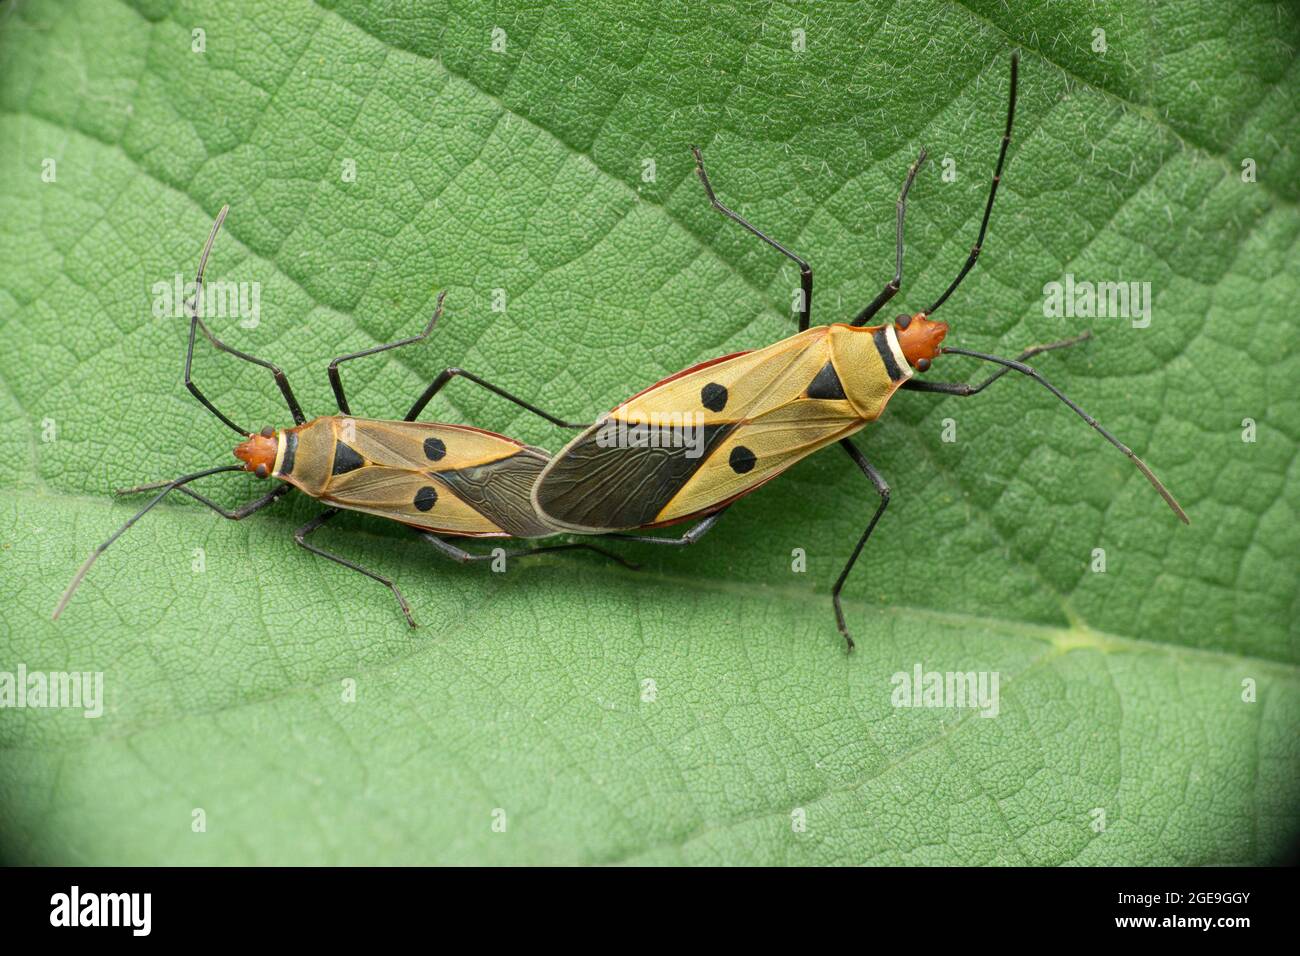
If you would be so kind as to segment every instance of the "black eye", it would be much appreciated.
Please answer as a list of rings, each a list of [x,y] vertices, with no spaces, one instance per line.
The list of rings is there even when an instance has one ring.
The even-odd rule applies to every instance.
[[[919,372],[927,372],[931,365],[931,360],[926,358],[919,358],[916,364],[916,367]]]
[[[905,314],[899,314],[895,319],[895,324],[898,329],[902,330],[906,330],[910,324],[912,316]]]
[[[268,475],[268,467],[264,464],[260,464],[256,466],[254,473],[259,478],[266,478]]]
[[[274,436],[274,431],[273,427],[268,425],[262,428],[260,433],[262,437],[266,438],[270,438]]]

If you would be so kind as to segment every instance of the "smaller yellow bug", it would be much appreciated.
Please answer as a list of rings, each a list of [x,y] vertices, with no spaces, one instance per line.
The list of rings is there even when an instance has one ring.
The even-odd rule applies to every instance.
[[[154,490],[160,492],[94,551],[79,568],[53,612],[56,620],[99,555],[133,524],[176,489],[232,520],[240,520],[270,505],[294,487],[331,507],[295,532],[295,541],[307,550],[367,576],[390,588],[410,626],[416,626],[407,602],[392,580],[310,542],[309,536],[342,510],[363,512],[407,524],[451,560],[466,562],[575,549],[594,551],[633,569],[627,560],[588,543],[569,543],[485,554],[469,552],[442,537],[542,539],[560,530],[537,516],[531,501],[531,487],[550,457],[546,451],[498,434],[473,427],[415,421],[426,405],[452,378],[464,377],[562,428],[586,427],[565,421],[460,368],[447,368],[436,377],[399,422],[352,417],[339,373],[340,363],[422,341],[431,333],[441,314],[445,293],[439,295],[433,316],[421,334],[335,358],[329,365],[329,378],[341,414],[307,420],[284,373],[272,363],[230,347],[213,335],[198,315],[208,255],[229,209],[222,207],[203,249],[197,273],[184,370],[184,384],[209,411],[243,438],[233,451],[242,464],[210,468],[169,480],[122,490],[119,495]],[[279,430],[268,426],[255,433],[242,428],[217,408],[193,382],[191,372],[196,333],[201,330],[215,348],[270,370],[296,425]],[[226,509],[188,486],[189,482],[211,475],[236,470],[282,482],[266,494],[235,509]]]
[[[1019,57],[1013,54],[1006,125],[977,240],[959,274],[928,310],[898,316],[892,325],[866,325],[901,288],[904,248],[903,229],[907,195],[927,154],[923,148],[906,175],[897,203],[896,274],[851,323],[809,328],[813,271],[807,262],[721,203],[714,194],[699,150],[693,147],[697,171],[711,205],[800,266],[802,302],[798,334],[763,349],[720,357],[674,374],[625,401],[570,442],[544,466],[532,494],[537,516],[560,528],[666,545],[689,545],[700,539],[735,500],[752,492],[819,448],[838,442],[871,483],[880,501],[831,591],[837,624],[850,650],[855,646],[844,619],[840,596],[844,583],[890,500],[890,486],[849,437],[879,417],[900,388],[960,396],[975,395],[1010,370],[1026,375],[1049,390],[1135,464],[1182,522],[1189,521],[1179,504],[1136,454],[1023,361],[1037,353],[1076,344],[1089,334],[1027,350],[1014,360],[941,345],[949,326],[929,318],[949,297],[973,267],[981,251],[1005,161],[1015,112]],[[916,379],[939,354],[965,355],[1001,366],[978,385],[927,382]],[[656,527],[703,518],[680,538],[615,533]]]

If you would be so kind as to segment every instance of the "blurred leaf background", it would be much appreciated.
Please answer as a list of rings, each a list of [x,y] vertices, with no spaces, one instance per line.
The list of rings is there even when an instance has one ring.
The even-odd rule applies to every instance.
[[[1266,863],[1285,858],[1296,836],[1300,673],[1296,311],[1300,178],[1296,7],[1252,2],[1045,4],[998,0],[774,4],[651,2],[414,3],[4,0],[0,19],[0,670],[103,671],[106,711],[0,710],[0,856],[13,863]],[[827,592],[877,499],[842,454],[816,456],[737,506],[696,549],[636,554],[637,575],[580,555],[514,562],[506,575],[448,565],[402,528],[348,515],[321,542],[397,578],[423,626],[412,633],[379,586],[295,548],[290,532],[320,509],[297,495],[241,524],[179,499],[157,509],[102,559],[57,625],[48,615],[77,563],[131,512],[112,489],[229,461],[232,438],[180,385],[184,322],[153,316],[154,284],[191,276],[215,212],[232,205],[209,276],[260,285],[259,324],[218,323],[229,342],[283,365],[311,415],[332,411],[324,369],[331,356],[416,332],[445,288],[448,312],[430,342],[346,367],[354,412],[395,417],[442,367],[461,364],[569,418],[589,418],[684,365],[789,335],[796,274],[783,259],[708,209],[687,146],[703,146],[720,195],[815,264],[814,322],[845,321],[889,279],[900,178],[922,143],[933,156],[912,193],[902,308],[924,307],[955,273],[973,240],[1001,130],[1010,49],[1023,50],[1019,120],[985,256],[945,311],[956,343],[1006,354],[1092,326],[1092,343],[1037,360],[1042,371],[1137,450],[1180,497],[1194,524],[1182,528],[1131,466],[1039,388],[1007,379],[972,401],[903,393],[858,441],[894,487],[894,500],[847,590],[858,652],[843,654]],[[1152,283],[1152,324],[1043,318],[1043,286],[1064,276]],[[892,674],[924,669],[999,672],[1001,713],[891,707]],[[195,377],[222,408],[251,427],[289,422],[267,373],[203,349]],[[425,413],[558,448],[566,436],[467,383],[454,383]],[[261,490],[252,478],[221,476],[208,489],[231,504]],[[959,381],[982,371],[949,357],[931,375]]]

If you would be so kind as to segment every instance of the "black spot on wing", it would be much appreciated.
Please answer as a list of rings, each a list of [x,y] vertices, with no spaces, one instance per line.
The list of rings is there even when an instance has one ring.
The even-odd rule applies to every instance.
[[[714,412],[721,412],[725,407],[728,400],[728,391],[726,387],[717,383],[708,383],[701,389],[701,401],[704,407]]]
[[[539,519],[534,511],[531,499],[532,486],[548,460],[537,451],[523,449],[514,455],[488,463],[455,470],[438,472],[437,477],[453,489],[456,495],[505,532],[516,537],[539,537],[553,533],[554,529]]]
[[[423,449],[427,458],[432,461],[437,461],[442,459],[446,454],[446,448],[445,443],[440,439],[432,436],[425,439],[423,443]]]
[[[661,511],[701,467],[721,442],[737,427],[736,423],[703,424],[691,448],[679,428],[649,428],[644,446],[632,447],[611,434],[618,423],[609,418],[594,426],[563,454],[535,491],[543,513],[569,524],[594,528],[617,529],[637,528],[654,522]]]
[[[756,463],[756,456],[750,449],[739,445],[734,447],[729,457],[729,465],[736,474],[745,474],[752,470]]]
[[[365,465],[365,459],[351,447],[341,441],[337,441],[335,445],[335,451],[331,474],[336,476],[348,473]]]
[[[424,486],[419,489],[415,495],[413,500],[413,504],[415,508],[422,512],[427,512],[431,510],[436,503],[438,495],[436,489],[431,486]]]
[[[832,361],[827,362],[808,386],[806,394],[809,399],[816,399],[843,400],[846,396],[840,379]]]

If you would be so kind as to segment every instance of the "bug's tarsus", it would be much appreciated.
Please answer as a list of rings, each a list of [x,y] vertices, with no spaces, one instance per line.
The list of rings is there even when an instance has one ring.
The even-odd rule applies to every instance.
[[[143,507],[117,529],[110,537],[90,554],[76,572],[59,601],[51,618],[57,619],[69,602],[85,576],[98,557],[137,521],[158,504],[172,491],[191,481],[217,473],[243,470],[243,465],[228,465],[208,469],[182,476],[167,482],[161,491]]]
[[[875,298],[850,324],[856,327],[864,326],[901,288],[904,257],[904,226],[906,203],[909,192],[919,170],[927,156],[927,150],[923,147],[920,151],[917,158],[909,168],[896,205],[896,269],[894,277],[889,281]]]
[[[207,263],[216,238],[223,223],[229,211],[229,204],[223,204],[216,217],[212,228],[203,248],[196,276],[196,285],[201,286],[204,276]]]
[[[441,291],[437,297],[434,312],[423,331],[413,336],[396,341],[372,347],[338,357],[332,360],[328,367],[328,376],[340,413],[350,415],[351,411],[345,395],[338,369],[340,363],[421,342],[431,334],[441,316],[446,295],[446,291]]]
[[[635,541],[655,545],[675,547],[685,547],[695,544],[709,532],[731,505],[727,505],[704,518],[679,537],[643,535],[619,532],[608,534],[604,537]]]
[[[925,313],[929,316],[946,301],[974,266],[980,254],[989,224],[992,210],[1000,182],[1010,141],[1017,99],[1018,71],[1019,52],[1014,51],[1011,58],[1010,87],[1007,117],[998,157],[978,235],[966,262],[955,278],[943,293]]]
[[[839,443],[872,483],[880,498],[880,502],[861,536],[832,589],[833,603],[838,627],[847,644],[847,651],[851,652],[854,648],[855,644],[847,627],[841,603],[841,591],[854,565],[889,503],[891,492],[889,485],[849,438],[843,438]]]
[[[501,554],[494,553],[480,554],[461,548],[430,532],[420,532],[420,537],[432,544],[446,557],[461,564],[493,560],[499,557],[511,558],[532,556],[544,553],[572,550],[587,550],[601,555],[612,560],[630,570],[639,570],[639,565],[629,561],[621,556],[598,546],[583,542],[578,542],[541,546],[534,548],[503,550]]]
[[[941,350],[946,354],[963,355],[1000,365],[1026,375],[1046,388],[1114,446],[1127,456],[1147,479],[1183,523],[1190,524],[1190,520],[1175,498],[1142,460],[1128,447],[1033,368],[1019,361],[954,347],[945,347]],[[970,387],[957,385],[947,389],[931,389],[961,396],[972,394]]]
[[[397,585],[387,578],[352,561],[309,542],[307,538],[324,524],[338,514],[340,509],[330,508],[299,528],[294,533],[294,539],[297,544],[311,552],[364,575],[386,586],[396,599],[410,627],[414,628],[418,626],[412,615],[409,605]]]
[[[935,382],[917,378],[912,378],[904,382],[901,387],[908,390],[955,395],[965,397],[977,394],[1012,370],[1009,366],[1003,366],[977,385]],[[1072,338],[1030,347],[1018,355],[1014,361],[1020,362],[1039,354],[1075,345],[1091,339],[1092,333],[1088,330]]]
[[[411,407],[404,417],[404,421],[415,421],[428,403],[448,382],[457,377],[462,377],[480,386],[559,427],[571,429],[588,429],[589,424],[569,422],[538,407],[485,379],[458,367],[449,367],[441,372]]]
[[[197,331],[201,329],[208,340],[218,349],[270,370],[294,418],[295,424],[303,424],[305,418],[284,373],[272,363],[240,351],[221,342],[204,324],[200,315],[200,304],[203,298],[204,275],[208,259],[218,233],[229,210],[229,205],[223,205],[216,218],[202,252],[195,282],[195,297],[186,304],[191,318],[184,367],[184,384],[194,397],[216,417],[241,436],[248,436],[252,432],[242,428],[222,412],[209,400],[192,380],[192,363]]]
[[[747,230],[797,264],[800,270],[802,301],[798,329],[803,332],[809,327],[813,286],[813,272],[808,262],[778,241],[767,235],[741,216],[722,203],[716,196],[706,171],[700,149],[691,145],[691,150],[696,162],[696,171],[711,204],[715,209]]]

